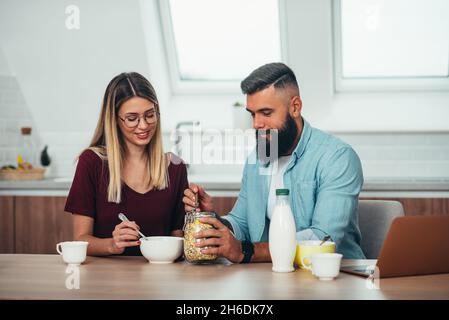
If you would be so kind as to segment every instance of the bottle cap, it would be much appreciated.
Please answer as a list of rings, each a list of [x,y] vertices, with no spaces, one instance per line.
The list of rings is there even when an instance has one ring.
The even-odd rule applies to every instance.
[[[277,197],[279,195],[289,195],[289,189],[276,189],[276,193]]]
[[[32,128],[30,127],[22,127],[21,130],[22,135],[30,135],[32,130]]]

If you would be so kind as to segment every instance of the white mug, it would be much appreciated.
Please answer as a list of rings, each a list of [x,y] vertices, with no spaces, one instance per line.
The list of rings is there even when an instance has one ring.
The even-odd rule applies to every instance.
[[[82,241],[67,241],[65,242],[61,242],[56,245],[56,250],[62,257],[64,262],[71,265],[79,265],[85,261],[86,259],[87,250],[88,242]]]
[[[311,270],[313,275],[317,276],[321,280],[332,280],[339,275],[342,256],[342,254],[334,253],[321,253],[319,254],[315,254],[311,255],[310,259],[311,263],[310,266],[306,266],[303,261],[304,268]]]

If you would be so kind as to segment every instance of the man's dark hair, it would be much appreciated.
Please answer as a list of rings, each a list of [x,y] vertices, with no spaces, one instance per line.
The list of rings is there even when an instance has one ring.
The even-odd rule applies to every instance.
[[[282,63],[270,63],[264,65],[260,67],[255,70],[241,82],[241,89],[244,94],[252,94],[265,89],[271,85],[274,85],[275,88],[285,88],[289,86],[293,86],[295,88],[299,88],[294,72],[286,65]]]

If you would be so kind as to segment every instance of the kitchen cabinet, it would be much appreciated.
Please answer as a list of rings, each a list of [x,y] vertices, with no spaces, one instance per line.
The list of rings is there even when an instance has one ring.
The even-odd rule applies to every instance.
[[[0,199],[0,249],[0,253],[11,253],[15,252],[14,243],[14,196],[2,196]]]
[[[371,198],[360,198],[363,199],[386,200],[393,200],[401,202],[403,206],[406,215],[449,215],[449,198]],[[235,197],[215,197],[214,200],[216,211],[221,215],[228,213],[232,208],[237,198]]]
[[[72,223],[72,219],[71,214],[64,212],[66,197],[27,196],[16,196],[14,200],[15,206],[15,226],[14,230],[15,236],[15,253],[30,253],[49,254],[56,253],[55,247],[58,242],[70,240],[73,238]]]
[[[73,238],[73,230],[72,215],[64,211],[66,197],[62,196],[0,196],[0,253],[56,254],[55,247],[58,242],[72,240]],[[236,198],[226,197],[213,198],[217,206],[217,211],[223,214],[229,212],[232,208]]]
[[[449,215],[449,198],[362,198],[362,199],[385,200],[393,200],[401,202],[403,206],[406,215]]]
[[[56,243],[73,239],[73,233],[72,214],[64,212],[66,196],[0,196],[0,253],[54,254]],[[396,200],[402,203],[407,215],[449,215],[449,198],[361,198],[365,199],[375,199]],[[232,209],[237,198],[229,196],[215,196],[214,201],[216,212],[222,215],[227,213]]]

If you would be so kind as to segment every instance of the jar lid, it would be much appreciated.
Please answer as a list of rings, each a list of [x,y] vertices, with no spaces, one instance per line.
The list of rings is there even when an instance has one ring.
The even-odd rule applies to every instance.
[[[208,217],[216,217],[216,213],[214,212],[210,212],[204,211],[206,212],[200,212],[197,211],[193,212],[189,212],[188,214],[195,218]]]
[[[289,189],[276,189],[276,193],[277,197],[279,195],[289,195]]]

